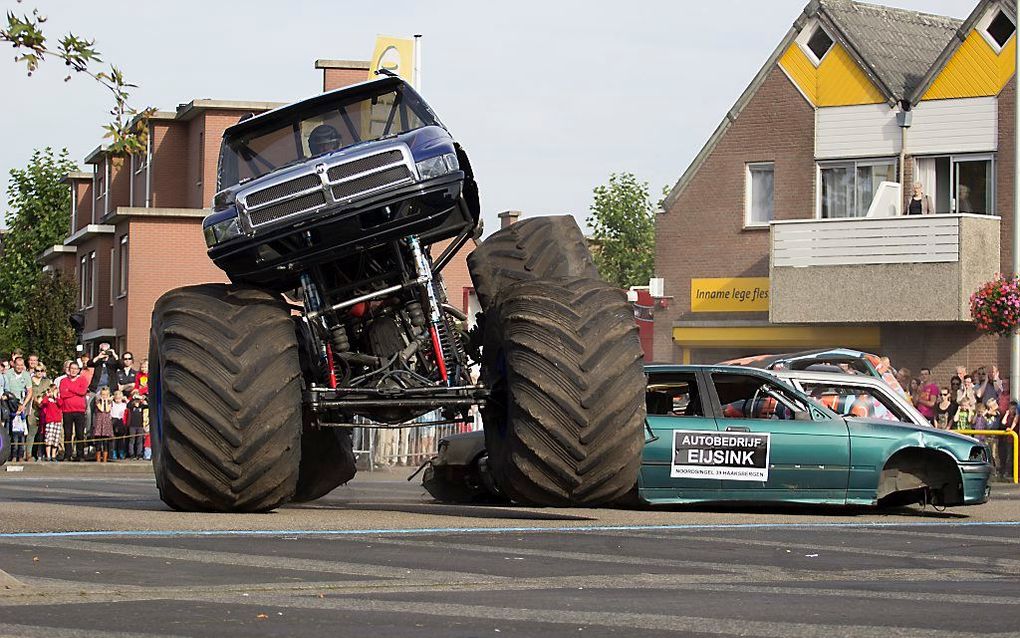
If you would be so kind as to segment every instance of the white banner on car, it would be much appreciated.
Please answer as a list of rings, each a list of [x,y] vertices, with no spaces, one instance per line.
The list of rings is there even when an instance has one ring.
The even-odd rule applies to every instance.
[[[670,478],[688,478],[763,482],[768,481],[770,450],[770,433],[732,432],[717,432],[674,430]]]

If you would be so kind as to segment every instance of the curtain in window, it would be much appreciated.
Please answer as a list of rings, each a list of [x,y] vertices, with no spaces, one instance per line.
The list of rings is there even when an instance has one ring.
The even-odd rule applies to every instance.
[[[751,217],[750,222],[754,224],[767,224],[773,217],[774,171],[773,166],[752,166],[750,170],[751,180]]]
[[[826,218],[843,218],[851,216],[854,197],[853,187],[854,189],[853,169],[848,167],[834,167],[821,169],[821,217]]]
[[[939,201],[937,196],[938,188],[938,184],[936,168],[936,158],[920,158],[916,160],[916,165],[914,179],[915,183],[920,182],[923,187],[923,192],[928,195],[933,203]],[[912,186],[911,189],[906,191],[906,197],[909,199],[912,195]]]

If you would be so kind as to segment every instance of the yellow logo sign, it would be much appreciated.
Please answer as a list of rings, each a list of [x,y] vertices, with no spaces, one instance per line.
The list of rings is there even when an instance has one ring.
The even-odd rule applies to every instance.
[[[373,74],[378,69],[383,68],[397,74],[409,83],[414,83],[413,72],[414,63],[413,59],[414,43],[413,39],[391,37],[387,36],[377,36],[374,52],[372,58],[372,65],[370,70]]]
[[[769,308],[769,280],[766,276],[758,278],[704,278],[691,280],[691,312],[767,312]]]

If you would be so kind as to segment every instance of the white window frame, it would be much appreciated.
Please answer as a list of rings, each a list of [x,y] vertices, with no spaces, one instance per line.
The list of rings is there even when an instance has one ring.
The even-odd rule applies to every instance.
[[[78,185],[74,180],[70,180],[71,202],[71,226],[70,233],[73,234],[77,228],[77,211],[78,213],[77,197]]]
[[[114,270],[115,248],[111,247],[110,252],[110,287],[109,305],[112,307],[114,305],[116,282],[116,275],[117,271]]]
[[[996,4],[993,4],[990,8],[975,25],[975,28],[981,35],[993,50],[997,54],[1001,53],[1005,46],[1000,46],[988,31],[988,29],[998,13],[1002,13],[1014,23],[1014,32],[1006,42],[1006,46],[1016,35],[1017,27],[1015,19],[1011,17]]]
[[[119,248],[118,274],[119,280],[119,287],[117,297],[122,298],[126,296],[127,292],[127,268],[129,264],[127,260],[127,253],[129,245],[128,234],[123,234],[118,242]]]
[[[79,264],[79,309],[83,310],[87,308],[86,303],[87,300],[86,287],[88,281],[87,277],[88,265],[87,255],[83,255],[80,259]]]
[[[86,308],[91,308],[95,306],[95,302],[97,290],[96,263],[96,254],[93,250],[89,255],[89,271],[90,277],[89,304]]]
[[[816,19],[812,19],[804,27],[798,35],[795,41],[813,65],[817,68],[837,44],[836,38],[824,28],[822,24]],[[830,39],[833,43],[821,58],[817,57],[808,45],[808,43],[818,29],[821,29]]]
[[[775,199],[774,195],[775,187],[775,161],[763,161],[761,162],[750,162],[745,165],[745,182],[744,205],[744,228],[769,228],[769,222],[775,218]],[[752,207],[753,203],[752,192],[752,169],[765,167],[771,168],[773,176],[773,190],[772,215],[768,221],[764,222],[752,221]]]
[[[898,158],[894,156],[884,156],[886,157],[864,158],[838,159],[816,160],[816,176],[815,183],[816,201],[814,218],[819,220],[834,219],[854,219],[859,217],[854,216],[843,218],[822,218],[822,205],[821,172],[824,168],[831,168],[852,165],[855,180],[854,193],[856,199],[856,171],[859,166],[872,166],[882,164],[893,164],[894,173],[898,175]]]
[[[987,153],[936,154],[926,155],[918,155],[913,157],[913,163],[914,174],[917,175],[917,159],[931,159],[948,158],[950,165],[950,196],[951,210],[949,214],[957,214],[957,199],[955,173],[954,166],[959,162],[989,161],[989,173],[991,177],[990,202],[988,215],[997,215],[996,202],[997,179],[996,170],[996,153]]]

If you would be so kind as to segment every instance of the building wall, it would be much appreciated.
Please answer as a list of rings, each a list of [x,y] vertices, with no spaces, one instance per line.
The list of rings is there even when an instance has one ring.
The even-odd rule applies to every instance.
[[[187,180],[188,160],[188,128],[186,122],[158,122],[153,124],[151,160],[150,167],[151,206],[163,208],[180,208],[188,206]]]
[[[216,268],[207,256],[201,228],[202,218],[154,218],[132,217],[129,223],[129,267],[125,333],[126,337],[126,348],[136,354],[138,361],[147,358],[151,315],[155,301],[164,293],[179,286],[209,282],[227,282],[226,276]]]
[[[72,196],[76,198],[76,215],[71,219],[72,226],[70,235],[89,224],[91,220],[94,203],[93,196],[93,188],[90,180],[81,180],[75,179],[71,181]]]
[[[466,262],[466,257],[475,249],[475,243],[469,240],[451,260],[443,270],[442,274],[446,288],[449,303],[467,313],[467,308],[465,304],[465,289],[473,288]],[[448,240],[432,245],[431,254],[433,258],[437,258],[449,244],[453,240]]]
[[[369,71],[364,69],[349,69],[327,68],[323,70],[323,91],[325,92],[348,86],[354,84],[367,81],[370,77]]]
[[[110,278],[109,251],[112,246],[112,238],[108,233],[89,238],[77,246],[77,252],[75,270],[75,280],[81,283],[80,259],[89,255],[94,251],[96,255],[94,280],[93,284],[95,289],[93,306],[85,310],[85,332],[111,327],[112,315],[112,308],[110,304]]]
[[[107,215],[113,214],[119,206],[130,206],[130,180],[132,172],[129,157],[107,157],[106,161],[110,163],[110,185]]]
[[[690,279],[704,277],[767,277],[769,273],[769,229],[744,229],[745,165],[750,162],[771,161],[775,163],[774,184],[774,210],[776,219],[811,218],[814,208],[814,110],[779,67],[775,67],[726,132],[672,207],[656,219],[656,275],[665,278],[666,294],[674,297],[669,309],[657,311],[654,359],[659,361],[678,360],[673,347],[670,328],[676,320],[767,319],[767,313],[742,313],[738,316],[690,312]]]

